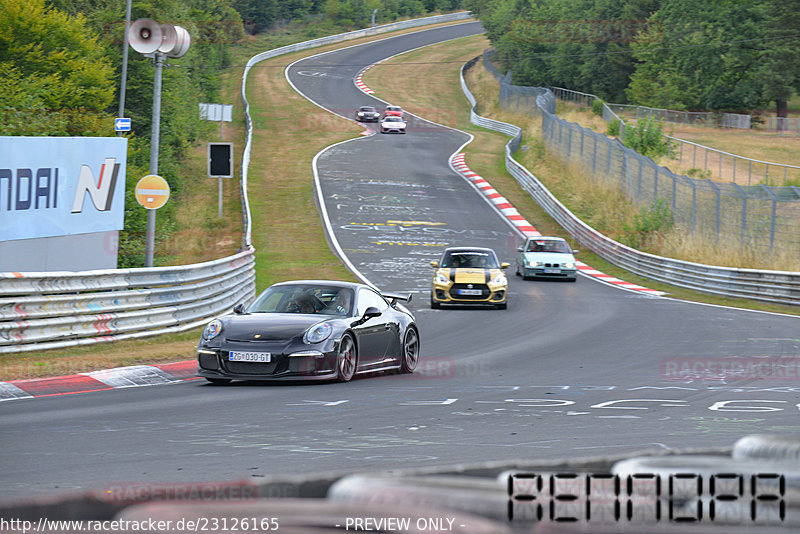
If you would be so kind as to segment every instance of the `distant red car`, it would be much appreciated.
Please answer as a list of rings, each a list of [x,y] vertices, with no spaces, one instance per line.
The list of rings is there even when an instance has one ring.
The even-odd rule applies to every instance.
[[[394,116],[403,118],[404,114],[402,107],[393,105],[387,105],[384,110],[383,115],[385,117]]]

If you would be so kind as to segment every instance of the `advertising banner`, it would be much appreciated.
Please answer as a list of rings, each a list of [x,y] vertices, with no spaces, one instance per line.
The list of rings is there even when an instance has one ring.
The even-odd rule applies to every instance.
[[[28,239],[121,230],[123,226],[127,144],[125,137],[0,137],[0,241]]]

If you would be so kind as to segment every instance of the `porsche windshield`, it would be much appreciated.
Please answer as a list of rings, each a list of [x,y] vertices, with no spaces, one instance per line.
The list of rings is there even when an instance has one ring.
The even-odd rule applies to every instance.
[[[248,309],[248,313],[294,313],[340,315],[345,316],[349,315],[352,308],[353,296],[353,289],[331,286],[307,285],[278,285],[271,287],[264,291]]]

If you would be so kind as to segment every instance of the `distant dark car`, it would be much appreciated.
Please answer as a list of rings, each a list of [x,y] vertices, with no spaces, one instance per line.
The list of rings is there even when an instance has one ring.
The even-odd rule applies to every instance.
[[[403,373],[412,373],[419,359],[420,339],[414,316],[397,301],[409,301],[412,297],[379,292],[367,285],[349,282],[310,280],[277,283],[268,288],[248,307],[237,306],[233,314],[214,319],[205,328],[198,346],[198,375],[215,384],[225,384],[234,379],[251,380],[292,379],[349,381],[357,374],[396,370]]]
[[[380,114],[374,107],[370,106],[362,106],[356,111],[355,120],[363,122],[378,122],[380,118]]]

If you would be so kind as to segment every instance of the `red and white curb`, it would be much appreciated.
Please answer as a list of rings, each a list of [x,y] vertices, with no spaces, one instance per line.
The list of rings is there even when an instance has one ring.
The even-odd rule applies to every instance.
[[[385,58],[373,64],[368,66],[363,69],[356,75],[355,80],[355,85],[363,92],[367,94],[372,94],[375,92],[367,86],[363,81],[363,77],[368,70],[377,65],[391,58]]]
[[[495,206],[508,220],[526,236],[538,236],[543,235],[519,213],[508,200],[497,192],[490,183],[473,171],[465,164],[465,153],[458,153],[451,158],[451,164],[457,171],[473,183]],[[606,283],[629,290],[657,296],[664,295],[664,292],[648,288],[622,280],[597,270],[578,260],[577,267],[581,273]]]
[[[0,401],[46,397],[124,388],[168,384],[196,379],[197,364],[196,359],[172,363],[123,367],[59,377],[21,380],[0,383]]]
[[[526,236],[539,236],[542,234],[520,214],[506,198],[501,195],[492,187],[490,183],[480,176],[472,171],[465,163],[465,153],[459,153],[452,157],[451,162],[453,167],[460,173],[471,181],[495,206],[508,220]]]

